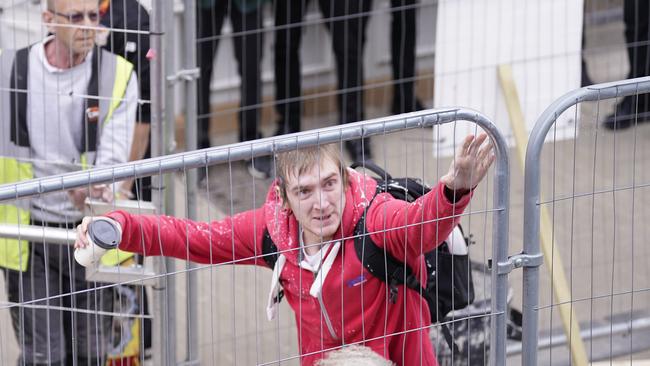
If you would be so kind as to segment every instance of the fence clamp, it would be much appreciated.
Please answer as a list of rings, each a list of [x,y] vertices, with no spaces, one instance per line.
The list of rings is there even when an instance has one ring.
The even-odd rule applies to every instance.
[[[194,68],[192,69],[183,69],[178,71],[173,75],[169,75],[166,79],[169,83],[174,84],[179,81],[190,81],[198,79],[200,76],[200,68]]]
[[[509,256],[507,261],[497,263],[497,274],[507,274],[517,268],[526,267],[538,267],[542,265],[543,261],[543,255],[544,254],[540,253],[533,255],[521,253],[511,256]],[[491,268],[491,259],[489,264]]]

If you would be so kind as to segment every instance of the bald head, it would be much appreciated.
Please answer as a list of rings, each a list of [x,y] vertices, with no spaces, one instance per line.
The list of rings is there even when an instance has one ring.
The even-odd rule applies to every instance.
[[[58,11],[58,10],[66,5],[66,3],[73,3],[78,1],[80,0],[48,0],[46,1],[47,9],[50,10],[54,10]],[[96,0],[93,2],[95,2],[99,5],[100,0]]]
[[[69,59],[76,60],[71,64],[76,64],[79,60],[83,60],[87,54],[95,44],[95,33],[99,23],[99,0],[47,0],[46,4],[48,7],[43,13],[42,18],[44,23],[47,24],[48,31],[54,35],[56,53],[61,56],[55,58],[61,58],[60,63],[64,65],[70,64]]]
[[[60,4],[59,3],[63,1],[75,1],[73,0],[47,0],[47,9],[50,10],[57,10],[60,6]]]

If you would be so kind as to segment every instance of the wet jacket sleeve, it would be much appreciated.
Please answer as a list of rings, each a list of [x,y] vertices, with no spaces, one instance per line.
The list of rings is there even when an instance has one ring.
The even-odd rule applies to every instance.
[[[261,241],[263,233],[263,214],[261,209],[245,212],[210,223],[200,222],[168,216],[142,215],[134,215],[121,211],[116,211],[107,215],[120,223],[123,233],[119,248],[126,251],[143,254],[149,256],[166,256],[208,264],[224,263],[245,264],[256,264],[256,257],[261,254]],[[262,266],[264,262],[260,257],[259,261]]]
[[[414,258],[433,249],[448,237],[456,223],[460,220],[460,215],[469,203],[472,193],[466,195],[453,204],[449,200],[444,193],[444,185],[439,182],[430,192],[411,203],[397,199],[386,193],[380,194],[376,197],[368,210],[366,226],[371,233],[372,241],[380,246],[385,246],[388,252],[396,259]]]

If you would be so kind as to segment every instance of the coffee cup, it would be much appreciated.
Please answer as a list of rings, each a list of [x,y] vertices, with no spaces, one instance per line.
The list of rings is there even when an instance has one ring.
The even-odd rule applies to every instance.
[[[87,234],[88,245],[83,248],[77,248],[74,254],[75,260],[81,265],[85,267],[92,266],[99,262],[102,256],[109,250],[117,248],[121,240],[121,229],[117,223],[112,219],[101,217],[97,217],[88,226]]]

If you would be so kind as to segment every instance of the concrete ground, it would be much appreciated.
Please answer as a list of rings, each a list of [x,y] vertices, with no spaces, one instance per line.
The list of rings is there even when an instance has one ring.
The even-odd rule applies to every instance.
[[[645,327],[613,335],[606,328],[650,318],[650,250],[646,244],[650,229],[650,154],[650,123],[615,134],[597,127],[598,123],[614,107],[611,102],[582,104],[579,114],[576,140],[552,142],[546,145],[541,163],[542,173],[543,206],[548,210],[553,226],[553,260],[546,258],[547,262],[559,265],[557,259],[561,259],[572,294],[572,307],[583,331],[605,329],[603,336],[585,345],[593,361],[641,365],[650,353],[650,334]],[[279,318],[269,323],[264,312],[271,271],[260,268],[234,268],[230,266],[212,266],[199,269],[198,317],[200,358],[203,365],[230,365],[271,364],[297,365],[297,340],[292,313],[284,301]],[[211,168],[208,181],[198,192],[201,220],[211,220],[258,206],[263,202],[269,180],[253,180],[241,163]],[[377,162],[396,176],[417,176],[434,183],[447,170],[449,159],[435,159],[432,149],[432,130],[415,130],[374,138],[372,144]],[[586,27],[587,48],[594,50],[587,55],[587,65],[594,83],[625,78],[626,71],[621,22],[615,21]],[[491,256],[492,185],[491,176],[479,188],[463,222],[465,229],[473,234],[476,244],[470,249],[473,260],[485,263]],[[511,170],[509,252],[513,254],[521,251],[523,227],[523,185],[522,170],[511,149]],[[542,266],[539,318],[541,338],[551,335],[562,335],[557,303],[552,297],[551,271]],[[181,361],[185,354],[185,330],[188,294],[184,285],[185,273],[176,275],[177,343],[181,345],[177,357]],[[7,309],[0,310],[0,355],[0,365],[14,365],[17,353]],[[569,364],[569,352],[564,345],[554,342],[553,346],[540,350],[540,364],[559,365]],[[509,276],[513,291],[512,306],[521,308],[521,270],[516,270]],[[306,129],[333,124],[336,116],[312,116],[305,119]],[[177,181],[175,198],[177,215],[183,216],[185,197],[181,176]],[[218,136],[213,142],[219,144],[235,142],[235,132]],[[369,110],[368,118],[386,114],[386,110]],[[507,364],[519,364],[519,355],[513,353]],[[4,290],[0,282],[0,301],[4,301]],[[178,262],[178,270],[185,264]]]

